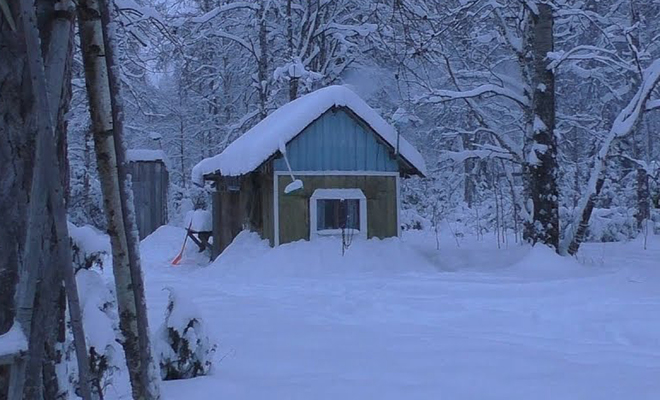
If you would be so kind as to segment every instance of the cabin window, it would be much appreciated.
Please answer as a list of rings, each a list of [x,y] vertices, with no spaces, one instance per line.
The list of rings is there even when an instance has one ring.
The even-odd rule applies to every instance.
[[[319,199],[317,202],[317,230],[346,229],[350,229],[359,230],[359,199]]]
[[[354,234],[358,234],[366,237],[366,231],[367,227],[366,218],[367,214],[366,209],[366,198],[360,189],[317,189],[312,196],[310,200],[310,237],[313,238],[318,236],[339,235],[348,231]]]

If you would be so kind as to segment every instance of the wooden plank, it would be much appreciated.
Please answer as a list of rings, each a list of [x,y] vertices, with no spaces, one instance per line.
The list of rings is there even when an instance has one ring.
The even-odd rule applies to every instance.
[[[165,165],[161,162],[133,162],[129,163],[129,169],[132,179],[132,183],[136,221],[141,239],[149,235],[159,227],[167,223],[167,203],[169,176]]]
[[[212,257],[215,258],[220,254],[222,250],[220,238],[220,234],[222,229],[222,218],[221,209],[222,205],[220,195],[218,191],[212,193],[212,207],[213,211],[212,216],[213,236],[212,253]]]
[[[272,171],[266,170],[260,174],[261,186],[260,194],[262,199],[261,205],[262,219],[262,229],[261,234],[262,238],[269,240],[270,245],[274,246],[274,236],[273,232],[274,228],[273,223],[273,184]]]

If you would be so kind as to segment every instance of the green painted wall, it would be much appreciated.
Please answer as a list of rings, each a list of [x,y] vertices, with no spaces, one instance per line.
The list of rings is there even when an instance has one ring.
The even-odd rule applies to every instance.
[[[286,195],[283,190],[291,181],[290,176],[279,176],[278,186],[279,204],[279,223],[280,243],[282,244],[303,239],[309,240],[309,200],[315,190],[322,188],[330,189],[339,188],[357,188],[362,190],[367,200],[367,236],[382,238],[397,236],[398,231],[396,195],[396,176],[297,176],[303,181],[304,189]]]

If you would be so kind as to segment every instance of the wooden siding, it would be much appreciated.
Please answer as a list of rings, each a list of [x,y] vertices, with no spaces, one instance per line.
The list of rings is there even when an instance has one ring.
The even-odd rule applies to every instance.
[[[365,171],[398,172],[399,168],[391,148],[380,140],[376,133],[350,113],[340,108],[329,110],[306,128],[295,138],[286,145],[287,155],[293,171]],[[275,171],[286,171],[287,167],[283,158],[274,160]]]
[[[262,238],[268,240],[271,246],[274,246],[274,209],[273,205],[274,201],[273,194],[273,180],[272,169],[270,169],[261,175],[261,191],[260,195],[262,199],[261,205],[262,209],[262,228],[260,233]]]
[[[128,170],[131,176],[137,226],[139,231],[140,240],[152,233],[159,227],[167,223],[167,207],[168,185],[169,178],[167,169],[163,163],[159,161],[130,162]]]
[[[227,180],[220,178],[216,180],[216,190],[213,194],[213,238],[212,257],[219,255],[233,240],[242,230],[247,229],[259,233],[264,239],[268,239],[272,245],[274,240],[273,231],[273,205],[272,172],[258,171],[237,179],[232,178],[231,184],[227,184]]]
[[[279,175],[278,179],[279,213],[279,236],[281,244],[304,239],[309,240],[309,228],[310,219],[309,200],[315,190],[321,188],[357,188],[362,190],[367,200],[367,238],[377,237],[382,238],[397,236],[398,232],[397,210],[396,195],[396,176],[368,176],[354,175],[346,176],[342,175],[328,176],[297,176],[297,178],[303,180],[304,188],[289,194],[284,194],[284,188],[292,181],[289,176]]]

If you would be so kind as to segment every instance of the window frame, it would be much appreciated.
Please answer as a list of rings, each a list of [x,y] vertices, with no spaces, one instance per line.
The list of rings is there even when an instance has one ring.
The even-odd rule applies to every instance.
[[[317,225],[318,223],[318,200],[359,200],[359,228],[353,235],[367,239],[367,206],[366,197],[361,189],[353,188],[345,189],[316,189],[310,198],[310,216],[309,220],[310,230],[310,240],[320,237],[333,236],[341,236],[341,229],[331,229],[319,230]]]

